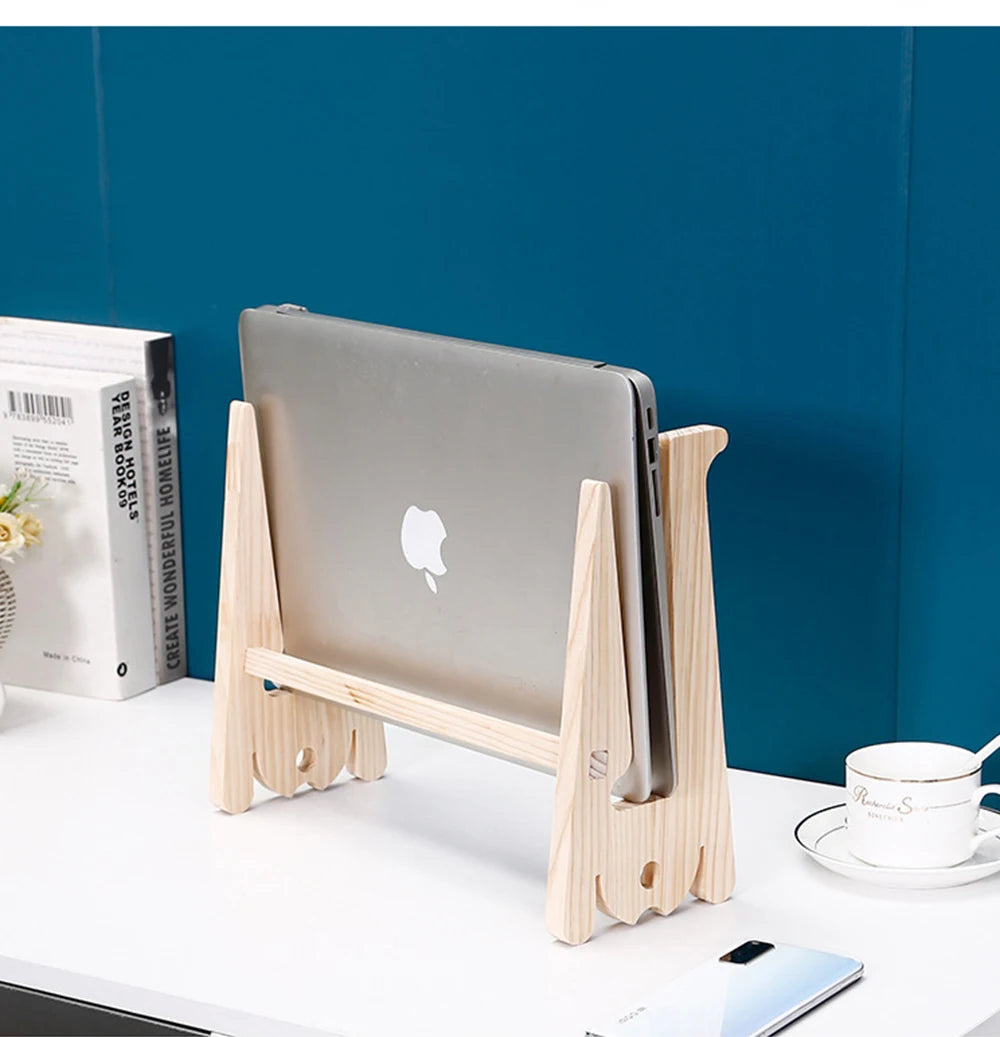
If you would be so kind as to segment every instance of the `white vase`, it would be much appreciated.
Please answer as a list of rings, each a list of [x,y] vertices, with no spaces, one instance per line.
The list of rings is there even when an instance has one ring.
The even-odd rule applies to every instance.
[[[0,675],[2,675],[2,650],[8,639],[12,630],[16,614],[16,596],[14,586],[9,572],[5,566],[0,565]],[[6,704],[6,690],[0,678],[0,716],[3,712]]]

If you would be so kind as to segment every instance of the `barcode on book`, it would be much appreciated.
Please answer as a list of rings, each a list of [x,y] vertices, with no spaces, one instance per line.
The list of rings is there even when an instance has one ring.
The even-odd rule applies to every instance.
[[[48,394],[7,390],[7,409],[11,416],[31,420],[67,424],[73,422],[73,410],[71,397]]]

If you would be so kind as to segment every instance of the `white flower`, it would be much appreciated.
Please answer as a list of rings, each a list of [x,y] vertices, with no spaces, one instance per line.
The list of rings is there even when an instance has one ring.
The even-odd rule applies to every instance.
[[[24,535],[15,516],[5,512],[0,512],[0,559],[7,561],[13,561],[16,556],[22,552],[26,544]]]

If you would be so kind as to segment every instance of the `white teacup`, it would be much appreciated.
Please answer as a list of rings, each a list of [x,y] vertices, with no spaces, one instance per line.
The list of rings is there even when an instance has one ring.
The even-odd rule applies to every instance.
[[[951,867],[969,859],[983,841],[997,836],[992,832],[976,834],[980,802],[989,793],[1000,793],[1000,785],[981,786],[981,766],[972,752],[954,745],[924,742],[898,742],[873,745],[855,750],[846,758],[847,838],[849,852],[864,862],[878,866],[905,868]]]

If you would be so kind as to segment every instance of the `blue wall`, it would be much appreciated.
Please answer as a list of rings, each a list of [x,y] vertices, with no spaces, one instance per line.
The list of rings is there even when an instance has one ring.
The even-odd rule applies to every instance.
[[[992,129],[1000,102],[1000,37],[988,31],[814,30],[109,30],[0,31],[0,312],[169,328],[177,336],[191,671],[211,675],[227,401],[240,393],[235,323],[241,307],[292,300],[317,311],[631,364],[654,377],[663,426],[708,421],[727,426],[732,438],[710,481],[728,748],[736,765],[837,781],[845,750],[898,734],[979,743],[1000,726],[992,594],[1000,569],[992,522],[998,500],[995,408],[1000,320],[1000,146]]]
[[[902,737],[924,737],[929,733],[972,746],[1000,727],[1000,528],[1000,134],[1000,31],[918,31],[915,52],[910,229],[905,363],[901,554],[901,608],[898,719]],[[994,760],[992,780],[1000,780],[1000,761]]]

